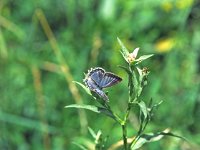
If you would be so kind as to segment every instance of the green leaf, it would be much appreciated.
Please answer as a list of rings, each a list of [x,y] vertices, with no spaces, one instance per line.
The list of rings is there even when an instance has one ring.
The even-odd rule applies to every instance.
[[[104,114],[114,119],[114,120],[118,120],[116,118],[111,111],[102,107],[98,107],[99,111]]]
[[[155,107],[155,108],[159,106],[161,104],[162,104],[163,101],[162,100],[156,104],[155,104],[151,107]]]
[[[148,114],[148,112],[146,104],[142,101],[141,101],[137,104],[139,105],[142,112],[144,116],[144,119],[146,119]]]
[[[129,92],[130,96],[133,96],[133,93],[137,91],[137,89],[136,89],[138,86],[138,81],[134,70],[131,70],[131,67],[129,71],[129,68],[119,65],[119,67],[127,72],[128,76],[128,80]]]
[[[133,85],[135,93],[136,95],[137,90],[138,86],[139,88],[138,81],[134,68],[133,70],[132,68],[132,77]]]
[[[88,94],[91,96],[92,96],[92,93],[91,92],[86,86],[79,82],[75,81],[72,81],[82,87],[86,92]]]
[[[98,139],[102,134],[102,131],[100,130],[98,130],[97,135]]]
[[[86,148],[82,145],[78,143],[74,142],[72,142],[73,144],[77,146],[81,149],[84,150],[89,150]]]
[[[162,104],[163,101],[161,99],[161,101],[153,105],[152,101],[150,106],[150,104],[149,103],[150,113],[152,113],[155,108],[156,108],[161,104]]]
[[[94,131],[94,130],[89,127],[88,128],[90,133],[95,140],[95,143],[98,144],[99,142],[99,140],[101,140],[102,133],[101,130],[98,130],[97,135]]]
[[[114,119],[115,121],[116,119],[116,118],[111,111],[106,108],[94,106],[95,105],[90,105],[80,104],[82,105],[78,104],[73,104],[65,106],[65,108],[72,108],[85,109],[98,113],[102,113]]]
[[[95,141],[96,145],[95,146],[95,150],[103,150],[104,146],[104,143],[105,139],[104,141],[103,136],[101,131],[100,129],[97,133],[97,136]]]
[[[140,86],[138,86],[137,89],[138,89],[137,92],[138,96],[140,96],[142,92],[143,88]]]
[[[142,76],[142,69],[141,69],[138,67],[136,67],[140,77]]]
[[[99,143],[99,141],[101,138],[102,134],[101,130],[98,130],[96,138],[95,143]]]
[[[129,51],[127,49],[118,37],[117,38],[118,42],[121,47],[121,51],[120,51],[125,60],[129,63],[128,61]]]
[[[183,139],[185,140],[185,138],[174,134],[170,132],[169,133],[169,129],[165,129],[165,130],[161,132],[155,133],[142,134],[137,141],[137,142],[131,145],[131,150],[135,150],[139,148],[144,144],[146,143],[153,142],[161,140],[164,136],[171,136]]]
[[[93,129],[89,127],[88,128],[89,132],[92,136],[95,140],[96,139],[96,135],[97,136]]]
[[[65,108],[74,108],[85,109],[90,110],[97,113],[100,113],[99,108],[93,105],[89,105],[81,104],[82,105],[78,104],[73,104],[65,106]]]
[[[137,59],[134,61],[138,62],[135,64],[138,64],[147,59],[153,56],[155,54],[151,54],[149,55],[145,55],[141,56]]]
[[[88,150],[94,149],[95,148],[95,144],[94,144],[93,140],[90,139],[82,136],[77,136],[72,139],[72,143],[77,145],[78,147],[78,145],[85,146],[82,148],[86,148]]]
[[[135,150],[141,147],[146,143],[161,140],[159,139],[163,138],[163,135],[156,135],[156,136],[152,133],[148,133],[150,134],[145,134],[141,135],[137,142],[133,145],[131,145],[131,150]]]

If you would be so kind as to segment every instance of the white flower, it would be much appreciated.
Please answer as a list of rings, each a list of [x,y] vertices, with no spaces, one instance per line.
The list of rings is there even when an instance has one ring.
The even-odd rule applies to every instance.
[[[137,56],[139,49],[140,48],[135,48],[137,49],[134,49],[132,53],[129,53],[128,58],[129,63],[130,63],[134,62]]]

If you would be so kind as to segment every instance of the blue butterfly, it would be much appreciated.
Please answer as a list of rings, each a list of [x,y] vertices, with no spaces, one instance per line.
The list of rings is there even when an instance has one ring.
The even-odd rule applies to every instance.
[[[122,81],[122,78],[121,78],[114,74],[109,72],[107,72],[102,68],[99,67],[89,70],[84,80],[83,80],[86,85],[89,89],[97,94],[102,98],[107,101],[108,101],[108,97],[107,96],[102,89],[105,88],[112,86]]]

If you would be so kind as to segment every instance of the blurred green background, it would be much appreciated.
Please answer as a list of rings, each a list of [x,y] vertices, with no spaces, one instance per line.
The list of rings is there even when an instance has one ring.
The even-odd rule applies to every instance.
[[[139,55],[155,53],[154,57],[144,62],[141,66],[147,66],[151,72],[149,76],[149,83],[144,92],[142,97],[147,103],[151,97],[155,102],[164,101],[156,112],[152,121],[147,128],[146,132],[158,132],[170,127],[172,132],[187,138],[189,143],[179,139],[167,137],[158,142],[146,144],[142,150],[200,150],[200,138],[200,5],[199,1],[189,0],[114,0],[100,0],[96,1],[86,0],[0,0],[0,104],[0,150],[47,150],[80,149],[73,142],[88,144],[93,140],[87,129],[88,125],[96,131],[101,128],[104,137],[108,136],[107,148],[122,139],[121,134],[121,129],[111,118],[88,111],[79,111],[75,109],[65,109],[64,106],[75,103],[96,104],[83,90],[71,81],[75,80],[81,82],[85,74],[90,67],[100,66],[119,75],[123,78],[123,82],[109,89],[110,105],[122,117],[127,104],[127,83],[126,74],[116,66],[125,63],[119,52],[120,47],[115,38],[119,37],[131,52],[135,47],[140,47]],[[138,128],[138,121],[133,109],[130,116],[129,136],[133,136]]]

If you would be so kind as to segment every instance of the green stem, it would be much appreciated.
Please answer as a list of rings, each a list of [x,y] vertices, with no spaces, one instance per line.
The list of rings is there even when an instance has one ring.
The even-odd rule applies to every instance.
[[[124,119],[121,125],[122,126],[123,138],[124,145],[124,149],[127,150],[128,143],[127,142],[127,130],[126,126],[128,117],[130,112],[132,103],[131,104],[129,101],[128,106],[126,110],[126,113],[124,117]]]
[[[115,115],[115,120],[120,124],[124,123],[123,122],[122,120],[117,114],[113,113],[114,117]]]
[[[127,150],[128,150],[127,147],[127,131],[126,126],[127,118],[129,114],[131,108],[130,104],[131,106],[131,103],[129,103],[126,113],[125,118],[124,116],[124,120],[123,120],[116,114],[111,110],[110,106],[105,103],[104,105],[113,115],[115,120],[121,125],[122,129],[123,135],[124,149]]]
[[[135,72],[132,68],[130,64],[129,67],[129,82],[128,80],[129,86],[129,99],[128,104],[124,118],[122,123],[121,123],[123,135],[124,149],[126,150],[128,149],[127,136],[127,130],[126,126],[127,122],[130,112],[132,105],[132,104],[136,102],[138,97],[137,92],[138,83]]]
[[[124,145],[124,149],[127,150],[127,133],[126,124],[125,122],[122,126],[123,138]]]
[[[124,119],[125,124],[126,123],[130,112],[132,103],[129,102],[128,105]]]
[[[130,70],[129,78],[129,82],[128,80],[129,86],[129,99],[128,104],[124,118],[122,123],[121,124],[123,135],[123,137],[124,149],[127,150],[128,146],[127,139],[127,127],[126,129],[127,120],[129,116],[131,108],[132,102],[132,98],[134,90],[133,76],[135,75],[133,71],[132,70],[131,66],[129,64],[129,72]],[[135,81],[135,76],[134,79]]]

